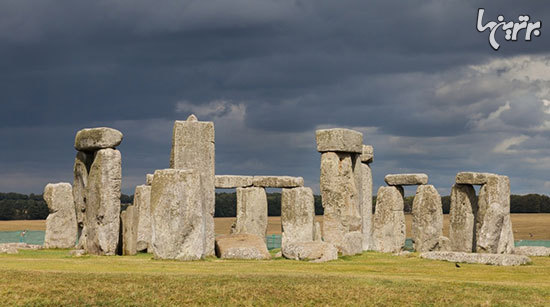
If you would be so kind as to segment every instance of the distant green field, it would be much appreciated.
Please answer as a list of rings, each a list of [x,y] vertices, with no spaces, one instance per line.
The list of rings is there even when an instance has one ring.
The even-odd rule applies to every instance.
[[[457,269],[453,263],[421,259],[413,254],[406,257],[370,252],[351,257],[344,257],[336,261],[320,264],[280,259],[268,261],[222,260],[212,258],[202,261],[184,262],[152,260],[150,255],[100,257],[96,256],[70,257],[67,250],[43,250],[39,251],[24,251],[16,255],[0,255],[0,295],[2,305],[122,305],[126,306],[153,305],[315,305],[421,305],[425,306],[448,305],[464,306],[477,305],[515,305],[548,306],[550,299],[550,257],[533,257],[533,264],[517,267],[500,267],[484,265],[463,264]]]

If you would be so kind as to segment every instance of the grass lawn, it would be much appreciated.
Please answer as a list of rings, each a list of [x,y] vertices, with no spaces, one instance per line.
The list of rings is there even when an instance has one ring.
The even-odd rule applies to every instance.
[[[256,261],[208,259],[194,262],[184,262],[152,260],[150,255],[100,257],[96,256],[70,257],[67,250],[44,250],[40,251],[22,251],[16,255],[0,255],[0,291],[1,305],[181,305],[192,304],[225,305],[332,305],[340,304],[363,305],[544,305],[550,305],[550,257],[534,257],[531,265],[516,267],[500,267],[484,265],[463,264],[457,269],[454,263],[425,260],[413,255],[400,257],[371,252],[351,257],[344,257],[336,261],[320,264],[280,259],[268,261]]]

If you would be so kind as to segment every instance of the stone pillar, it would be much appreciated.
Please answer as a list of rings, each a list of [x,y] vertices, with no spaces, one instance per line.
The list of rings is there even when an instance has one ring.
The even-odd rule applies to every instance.
[[[286,245],[291,243],[310,242],[314,240],[315,220],[314,197],[311,188],[305,187],[300,187],[296,188],[282,188],[281,206],[282,240],[282,249],[284,249]]]
[[[415,251],[420,252],[436,251],[441,249],[442,232],[443,226],[443,215],[441,198],[438,192],[433,185],[420,185],[417,189],[413,202],[412,211],[412,238]]]
[[[350,255],[361,253],[363,249],[362,218],[360,205],[362,193],[362,176],[360,155],[362,151],[362,133],[346,129],[329,129],[316,131],[317,150],[321,153],[321,167],[320,186],[324,210],[323,225],[323,239],[327,242],[334,244],[343,255]]]
[[[150,243],[151,245],[151,211],[150,206],[151,190],[151,186],[147,185],[141,185],[136,187],[134,195],[134,205],[138,210],[139,214],[138,218],[137,239],[136,247],[137,251],[144,251],[151,252]]]
[[[121,132],[111,128],[101,127],[79,130],[75,138],[75,148],[78,152],[75,160],[74,173],[75,185],[73,191],[75,201],[74,205],[76,212],[84,213],[78,218],[82,220],[82,233],[79,239],[79,247],[85,249],[87,253],[99,255],[115,255],[119,243],[120,223],[121,158],[121,153],[115,149],[122,141],[123,136]]]
[[[170,163],[170,167],[176,169],[193,169],[197,170],[201,178],[201,187],[204,199],[203,203],[205,211],[205,226],[206,242],[204,254],[208,256],[215,254],[214,246],[215,242],[214,216],[215,208],[215,132],[213,123],[199,121],[193,114],[185,121],[176,121],[174,125]]]
[[[77,234],[77,224],[71,185],[68,183],[59,183],[55,184],[50,184],[46,185],[43,196],[46,203],[49,209],[50,213],[47,218],[46,223],[46,228],[44,244],[44,248],[73,248],[75,245]]]
[[[264,188],[258,187],[249,187],[245,188],[237,188],[237,215],[236,220],[231,229],[231,234],[252,234],[257,235],[265,239],[267,233],[268,213],[267,196]]]
[[[493,175],[487,176],[487,183],[482,185],[478,198],[478,213],[476,221],[476,226],[477,244],[476,251],[482,253],[512,253],[514,245],[513,233],[510,218],[510,182],[508,176]]]
[[[476,193],[472,185],[466,184],[454,184],[451,190],[450,201],[450,215],[449,236],[451,248],[452,251],[463,252],[475,252],[476,246],[476,221],[477,209],[478,209]]]
[[[155,171],[151,192],[151,210],[152,226],[151,245],[155,259],[197,260],[204,258],[205,236],[205,215],[203,203],[204,194],[201,185],[201,177],[199,172],[194,170],[167,169]]]
[[[373,222],[373,227],[372,240],[373,250],[381,252],[398,252],[402,250],[405,244],[406,237],[405,232],[404,200],[403,199],[404,192],[402,186],[388,186],[384,187],[380,187],[377,193],[376,206]]]
[[[139,222],[139,208],[135,205],[128,206],[125,210],[121,212],[122,234],[122,255],[135,255],[137,252],[137,238]]]
[[[372,146],[368,145],[363,145],[363,151],[361,155],[362,180],[361,184],[361,205],[360,203],[361,210],[362,222],[363,250],[365,251],[371,249],[372,223],[372,171],[370,165],[373,161],[374,155]]]

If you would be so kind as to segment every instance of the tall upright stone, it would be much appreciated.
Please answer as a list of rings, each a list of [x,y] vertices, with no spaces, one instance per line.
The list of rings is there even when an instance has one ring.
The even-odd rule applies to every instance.
[[[443,221],[443,215],[441,198],[438,192],[433,185],[420,185],[417,189],[413,202],[412,211],[412,238],[415,250],[418,252],[422,252],[435,251],[441,248],[440,243],[442,235]]]
[[[213,122],[209,122],[199,121],[193,114],[185,121],[176,121],[174,125],[170,163],[170,167],[176,169],[196,169],[200,175],[203,198],[203,203],[205,211],[205,224],[206,242],[204,254],[208,256],[215,254],[215,237],[214,222],[215,200],[215,132]]]
[[[139,219],[139,208],[135,205],[128,206],[125,210],[121,212],[122,234],[122,255],[135,255],[137,252],[137,235]]]
[[[151,209],[152,225],[151,246],[155,259],[196,260],[203,258],[206,244],[205,235],[205,212],[203,204],[204,193],[201,186],[201,177],[199,172],[195,170],[166,169],[155,171],[151,191]]]
[[[284,188],[282,191],[281,204],[281,221],[283,233],[282,234],[282,249],[284,249],[287,244],[302,242],[310,242],[314,240],[315,224],[314,216],[315,218],[314,197],[311,188],[305,187],[299,187],[297,188]]]
[[[363,152],[361,155],[361,166],[362,180],[361,185],[362,189],[361,196],[361,201],[360,208],[361,206],[362,225],[363,247],[364,251],[371,249],[372,231],[372,171],[370,165],[373,161],[374,156],[373,147],[369,145],[363,145]]]
[[[406,236],[404,209],[403,188],[399,186],[388,186],[384,187],[380,187],[377,193],[376,206],[373,222],[373,229],[372,238],[373,250],[381,252],[398,252],[402,250],[405,244]]]
[[[476,223],[477,246],[476,251],[482,253],[513,253],[513,233],[510,218],[510,182],[508,176],[495,175],[487,176],[487,183],[481,186],[478,198],[478,211]]]
[[[472,185],[466,184],[454,184],[451,190],[450,201],[450,220],[449,231],[450,247],[452,251],[463,252],[475,252],[476,246],[476,218],[478,206],[476,192]]]
[[[151,252],[150,243],[151,245],[151,210],[150,206],[151,192],[151,185],[141,185],[136,187],[134,195],[134,205],[138,210],[138,218],[137,239],[136,247],[137,251],[146,251]]]
[[[267,196],[264,188],[258,187],[248,187],[244,188],[237,188],[237,213],[236,220],[231,229],[231,234],[250,234],[257,235],[265,239],[267,233],[268,215]]]
[[[94,160],[91,166],[88,178],[88,184],[86,188],[86,203],[84,235],[84,248],[88,254],[105,255],[115,255],[119,241],[120,219],[121,171],[121,155],[119,151],[115,149],[109,148],[107,149],[101,149],[96,152]]]
[[[74,163],[74,170],[73,193],[75,212],[78,226],[77,231],[77,239],[79,246],[83,246],[83,237],[81,238],[85,224],[84,222],[86,206],[86,189],[88,181],[88,176],[94,157],[94,153],[78,151]]]
[[[59,183],[55,184],[49,184],[45,187],[43,196],[50,212],[46,221],[46,229],[44,243],[44,248],[71,248],[75,246],[77,234],[77,225],[76,216],[74,208],[74,202],[71,185],[68,183]]]

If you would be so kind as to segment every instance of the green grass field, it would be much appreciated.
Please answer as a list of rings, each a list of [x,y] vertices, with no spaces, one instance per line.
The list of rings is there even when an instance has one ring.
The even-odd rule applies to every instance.
[[[214,258],[193,262],[184,262],[152,260],[150,255],[100,257],[96,256],[70,257],[67,250],[44,250],[40,251],[22,251],[16,255],[0,255],[0,296],[2,305],[179,305],[196,304],[221,305],[378,305],[550,305],[550,257],[533,257],[533,264],[519,267],[500,267],[484,265],[463,264],[457,269],[453,263],[425,260],[413,255],[400,257],[371,252],[362,255],[342,258],[336,261],[320,264],[280,259],[268,261],[220,260]]]

